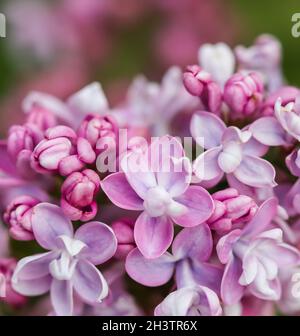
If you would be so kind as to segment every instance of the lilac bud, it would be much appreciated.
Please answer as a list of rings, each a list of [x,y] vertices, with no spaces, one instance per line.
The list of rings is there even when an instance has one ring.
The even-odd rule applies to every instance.
[[[49,128],[56,126],[57,122],[55,115],[52,112],[41,106],[32,106],[27,117],[27,122],[35,125],[40,129],[43,131],[47,130]]]
[[[113,117],[108,115],[106,116],[88,115],[81,124],[78,130],[78,136],[86,139],[98,155],[102,151],[100,150],[101,146],[101,141],[103,141],[103,138],[111,138],[116,145],[118,130],[118,126],[116,121]]]
[[[115,256],[118,259],[124,260],[130,251],[136,247],[133,230],[134,228],[134,221],[128,218],[124,218],[119,220],[112,223],[112,228],[116,236],[118,243],[118,247]]]
[[[12,237],[17,240],[30,240],[34,239],[34,235],[33,235],[31,222],[32,210],[34,206],[41,202],[37,199],[27,195],[25,196],[20,196],[14,199],[8,206],[4,214],[4,219],[9,226],[9,231]]]
[[[227,82],[225,86],[224,93],[224,100],[232,111],[232,115],[231,115],[233,119],[239,118],[251,115],[258,111],[263,99],[263,95],[264,89],[263,82],[261,77],[258,73],[254,72],[246,73],[241,72],[233,75]]]
[[[257,209],[257,206],[253,199],[247,196],[243,195],[239,195],[238,190],[231,188],[229,188],[224,190],[216,192],[212,196],[215,203],[215,208],[214,212],[208,221],[211,228],[221,233],[230,231],[234,227],[239,226],[245,222],[249,221],[254,215]]]
[[[220,86],[212,80],[212,76],[207,72],[197,65],[191,65],[193,66],[188,66],[186,70],[183,75],[183,82],[186,89],[191,95],[199,97],[206,108],[210,111],[215,113],[219,111],[221,106],[222,100],[222,94]]]
[[[72,220],[77,220],[86,221],[90,220],[96,216],[97,210],[97,204],[95,200],[95,197],[100,187],[100,178],[93,170],[87,169],[81,172],[74,172],[70,175],[67,178],[64,182],[61,189],[62,196],[61,201],[61,206],[65,214]]]

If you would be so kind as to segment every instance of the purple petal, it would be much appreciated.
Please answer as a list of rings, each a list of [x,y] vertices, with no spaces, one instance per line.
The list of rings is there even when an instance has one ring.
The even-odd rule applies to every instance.
[[[243,271],[241,263],[237,258],[233,257],[226,266],[223,276],[221,286],[221,295],[222,299],[226,305],[232,305],[236,303],[240,300],[243,295],[244,291],[244,287],[239,284],[239,279]]]
[[[66,235],[69,237],[73,237],[73,228],[72,224],[68,218],[64,214],[61,208],[55,205],[48,203],[40,203],[33,208],[31,220],[32,222],[32,228],[36,239],[39,244],[44,248],[50,250],[55,249],[59,247],[59,243],[57,238],[62,235]]]
[[[217,244],[216,249],[218,257],[221,263],[226,264],[227,264],[232,256],[232,251],[233,245],[240,237],[242,233],[241,229],[237,229],[232,231],[226,235],[220,238]]]
[[[200,180],[201,181],[208,181],[219,178],[223,175],[223,172],[219,166],[218,162],[218,158],[220,154],[221,150],[221,148],[220,147],[216,147],[208,150],[198,156],[198,158],[194,161],[193,166],[193,170],[195,174]]]
[[[191,227],[196,226],[205,222],[211,215],[214,209],[214,204],[212,199],[209,193],[203,188],[199,186],[190,186],[183,195],[174,199],[179,203],[184,205],[186,208],[186,212],[179,216],[172,217],[176,224],[186,227]]]
[[[149,259],[145,258],[137,248],[136,248],[130,252],[127,257],[125,266],[127,272],[131,278],[140,283],[146,286],[153,287],[162,285],[166,283],[170,280],[172,276],[174,271],[175,261],[171,254],[166,253],[157,258],[153,259]]]
[[[106,281],[98,269],[91,263],[84,260],[80,260],[77,264],[72,280],[76,293],[81,297],[84,302],[92,304],[98,303],[108,295],[108,286]]]
[[[144,211],[137,219],[135,224],[134,231],[134,235],[137,246],[142,253],[146,258],[156,258],[162,255],[168,249],[171,244],[173,238],[174,230],[173,225],[169,218],[165,216],[159,217],[151,217]]]
[[[243,159],[241,163],[238,167],[233,174],[239,181],[245,184],[250,186],[259,188],[266,187],[272,187],[276,186],[276,182],[274,181],[276,173],[274,167],[267,161],[263,159],[256,157],[248,155],[244,155]]]
[[[160,171],[156,173],[157,181],[158,185],[164,188],[173,197],[179,196],[185,192],[189,185],[191,180],[192,168],[190,162],[188,158],[185,157],[180,159],[172,158],[172,160],[169,160],[169,169]]]
[[[264,145],[271,146],[277,146],[286,145],[286,135],[285,131],[277,120],[273,117],[264,117],[255,121],[249,128],[254,138]]]
[[[200,285],[205,286],[213,290],[217,293],[221,292],[220,291],[221,282],[223,273],[223,268],[217,265],[215,265],[205,262],[200,262],[195,259],[193,259],[193,261],[191,265],[191,271],[196,282]],[[177,278],[177,274],[176,272],[176,276]]]
[[[243,230],[243,235],[245,235],[253,237],[262,232],[266,230],[277,213],[277,210],[278,202],[276,198],[271,198],[267,200],[260,206],[255,215],[252,219],[245,227]]]
[[[251,156],[256,156],[261,157],[265,155],[268,151],[269,147],[263,144],[258,141],[253,137],[251,137],[251,139],[242,146],[243,152],[245,154],[247,154]]]
[[[296,149],[295,149],[286,157],[285,161],[287,166],[291,173],[295,176],[300,177],[300,150]]]
[[[57,316],[72,316],[73,312],[73,290],[72,285],[70,281],[59,280],[53,279],[52,281],[50,293],[52,305]]]
[[[57,256],[57,252],[50,252],[23,258],[18,262],[17,266],[13,275],[12,281],[13,287],[17,292],[24,295],[29,296],[41,295],[47,292],[50,288],[52,278],[49,273],[49,263]]]
[[[208,225],[204,223],[204,224],[191,228],[185,228],[178,234],[174,240],[172,247],[172,252],[176,259],[180,259],[189,256],[190,258],[194,258],[200,261],[204,261],[208,260],[212,252],[213,244],[212,236],[211,231]]]
[[[117,247],[117,242],[116,238],[112,229],[105,224],[98,222],[92,222],[85,224],[78,229],[75,234],[75,238],[81,241],[87,245],[80,253],[80,257],[86,259],[95,265],[101,264],[108,260],[115,254]]]
[[[129,210],[142,210],[144,209],[143,205],[143,201],[132,188],[129,184],[124,173],[120,172],[121,173],[114,173],[106,177],[101,183],[102,188],[110,200],[116,205],[121,208]]]
[[[212,113],[201,111],[202,112],[195,113],[191,119],[191,123],[190,130],[193,137],[198,144],[206,149],[210,149],[216,147],[220,145],[222,136],[226,128],[226,127],[222,120],[216,116]]]

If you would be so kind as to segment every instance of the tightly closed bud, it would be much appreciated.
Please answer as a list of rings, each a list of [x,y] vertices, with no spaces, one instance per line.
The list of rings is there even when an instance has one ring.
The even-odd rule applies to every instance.
[[[28,110],[27,122],[36,125],[40,130],[45,131],[49,128],[56,126],[57,122],[55,115],[50,111],[43,107],[39,106],[32,106],[32,107],[29,112]]]
[[[243,195],[239,195],[238,190],[231,188],[229,188],[224,190],[216,192],[212,196],[215,204],[215,208],[214,212],[208,221],[208,223],[212,229],[222,233],[230,231],[230,230],[239,226],[245,222],[250,220],[256,212],[257,206],[253,199],[247,196]]]
[[[97,210],[97,204],[95,200],[95,197],[100,187],[100,178],[93,170],[87,169],[81,172],[75,172],[68,176],[68,177],[64,182],[61,189],[62,195],[61,202],[61,206],[65,214],[72,220],[77,220],[86,221],[90,220],[96,216]]]
[[[117,140],[118,128],[116,120],[111,116],[106,116],[88,115],[81,124],[78,131],[78,136],[86,139],[97,154],[99,154],[104,146],[103,145],[110,139],[112,144],[114,143],[116,147]]]
[[[183,75],[183,82],[186,89],[191,95],[199,97],[207,110],[215,113],[219,112],[221,106],[222,100],[222,94],[220,86],[217,83],[213,81],[212,76],[207,72],[197,65],[191,65],[193,66],[188,66],[186,70]]]
[[[17,261],[13,258],[0,258],[0,301],[3,301],[10,305],[14,306],[15,307],[19,307],[26,303],[26,298],[22,295],[19,294],[13,290],[11,281],[13,273],[16,267],[17,263]]]
[[[20,196],[14,199],[9,205],[6,210],[4,214],[4,219],[9,226],[9,230],[10,234],[14,239],[19,240],[30,240],[34,239],[34,235],[33,235],[31,222],[32,210],[34,206],[41,202],[37,199],[27,195],[25,196]]]
[[[117,252],[116,250],[115,258],[119,259],[124,260],[130,251],[136,247],[133,230],[134,230],[134,221],[128,218],[124,218],[119,220],[112,223],[112,228],[116,236],[118,243]]]
[[[261,105],[263,98],[263,90],[264,92],[263,82],[261,77],[257,72],[245,73],[241,72],[233,75],[227,82],[225,86],[224,93],[224,100],[232,111],[231,117],[235,119],[247,116],[252,115],[257,112]]]

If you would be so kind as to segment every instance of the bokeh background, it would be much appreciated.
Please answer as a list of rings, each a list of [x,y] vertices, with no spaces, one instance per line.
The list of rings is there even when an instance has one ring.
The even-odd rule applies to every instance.
[[[300,0],[281,1],[277,0],[252,1],[238,0],[6,0],[0,0],[0,11],[7,16],[7,38],[0,38],[0,135],[5,136],[9,125],[22,118],[21,101],[30,90],[40,90],[64,98],[90,82],[96,80],[102,83],[112,105],[118,103],[124,96],[126,88],[134,76],[140,73],[146,74],[150,79],[159,80],[169,66],[175,64],[183,66],[197,61],[197,50],[202,43],[224,41],[233,46],[239,44],[250,45],[257,35],[264,33],[272,33],[282,41],[284,56],[283,67],[287,79],[291,84],[300,86],[300,40],[291,36],[292,14],[300,11]]]

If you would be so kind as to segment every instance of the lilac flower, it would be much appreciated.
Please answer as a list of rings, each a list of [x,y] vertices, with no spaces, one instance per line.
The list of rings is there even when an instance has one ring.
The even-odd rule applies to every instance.
[[[268,86],[269,91],[273,92],[283,85],[283,77],[281,69],[282,50],[280,42],[272,35],[265,34],[259,36],[255,41],[253,46],[246,48],[242,46],[238,46],[235,50],[240,69],[251,70],[255,70],[261,72],[265,78],[265,81]]]
[[[245,73],[240,72],[233,75],[226,83],[224,90],[224,100],[231,110],[229,116],[230,118],[235,119],[246,117],[252,115],[258,111],[261,105],[263,98],[263,83],[261,78],[259,74],[255,72]]]
[[[186,70],[183,75],[183,82],[187,91],[192,95],[200,98],[205,108],[214,113],[219,113],[221,108],[222,100],[222,91],[220,87],[213,79],[210,73],[207,72],[197,65],[191,65],[193,66],[188,66]]]
[[[213,242],[210,229],[206,223],[192,228],[185,228],[175,237],[172,247],[172,254],[167,252],[155,259],[146,259],[137,248],[131,251],[126,258],[126,270],[130,277],[136,281],[146,286],[153,287],[162,285],[168,282],[172,277],[175,271],[175,275],[177,288],[182,288],[199,285],[209,288],[219,294],[221,280],[223,272],[219,265],[210,264],[209,262],[213,249]]]
[[[203,286],[192,286],[188,287],[181,288],[171,293],[155,308],[154,315],[157,316],[218,316],[222,314],[222,309],[220,304],[219,299],[215,292],[208,288]]]
[[[213,210],[213,202],[208,192],[199,186],[189,186],[191,179],[191,163],[184,155],[181,144],[174,138],[166,136],[153,142],[145,154],[134,154],[127,156],[127,160],[122,160],[123,172],[111,174],[102,181],[102,188],[112,202],[119,207],[130,210],[143,211],[135,222],[134,235],[137,246],[146,258],[156,258],[162,255],[169,247],[173,238],[173,222],[184,227],[192,227],[202,223],[209,218]],[[140,164],[135,167],[136,159]]]
[[[49,252],[23,258],[18,263],[12,279],[13,287],[18,293],[28,296],[42,295],[50,290],[51,299],[54,310],[57,315],[72,315],[73,309],[73,292],[83,301],[91,304],[99,302],[108,295],[108,287],[104,278],[98,269],[93,265],[99,265],[110,259],[114,254],[116,250],[116,239],[111,229],[105,224],[98,222],[90,222],[80,227],[74,235],[72,224],[64,215],[61,209],[57,206],[46,203],[41,203],[35,207],[32,216],[32,226],[35,237],[38,243]]]
[[[206,71],[211,74],[213,80],[219,84],[223,88],[226,82],[234,72],[235,66],[235,57],[232,51],[228,45],[224,43],[218,43],[214,45],[210,44],[203,44],[200,48],[198,52],[198,57],[200,66]]]
[[[86,164],[90,164],[95,161],[96,155],[92,149],[90,144],[85,138],[78,138],[75,132],[69,127],[60,125],[49,129],[45,133],[45,137],[35,148],[31,157],[31,166],[37,171],[42,173],[57,172],[64,176],[68,175],[75,171],[81,170]]]
[[[232,175],[241,182],[247,185],[259,188],[266,187],[274,187],[276,184],[274,180],[275,176],[275,171],[272,165],[267,161],[259,157],[264,155],[267,147],[262,145],[257,141],[251,137],[251,133],[247,130],[240,130],[236,127],[231,126],[227,128],[221,119],[211,113],[205,112],[198,112],[192,117],[191,124],[191,134],[198,144],[208,150],[203,153],[195,160],[193,165],[195,174],[201,181],[209,181],[215,184],[220,181],[224,173],[229,177]]]
[[[222,237],[217,244],[217,251],[220,261],[226,265],[221,286],[221,296],[225,304],[234,304],[240,300],[246,288],[252,295],[265,300],[279,300],[281,293],[281,287],[278,275],[280,270],[290,266],[298,264],[300,260],[300,255],[298,250],[282,241],[282,231],[279,229],[269,229],[270,223],[277,212],[277,202],[275,198],[271,198],[263,203],[251,221],[245,226],[243,230],[237,229]]]
[[[95,197],[99,190],[100,186],[100,179],[97,173],[90,169],[86,169],[81,172],[75,172],[68,176],[62,185],[61,190],[62,197],[61,198],[61,207],[63,211],[67,217],[74,221],[79,220],[83,221],[87,221],[92,219],[96,216],[98,207],[96,202]]]
[[[4,219],[10,227],[9,232],[12,237],[17,240],[30,240],[34,239],[31,222],[31,218],[33,207],[41,201],[31,196],[23,195],[25,196],[19,196],[12,201],[7,208],[4,214]]]

